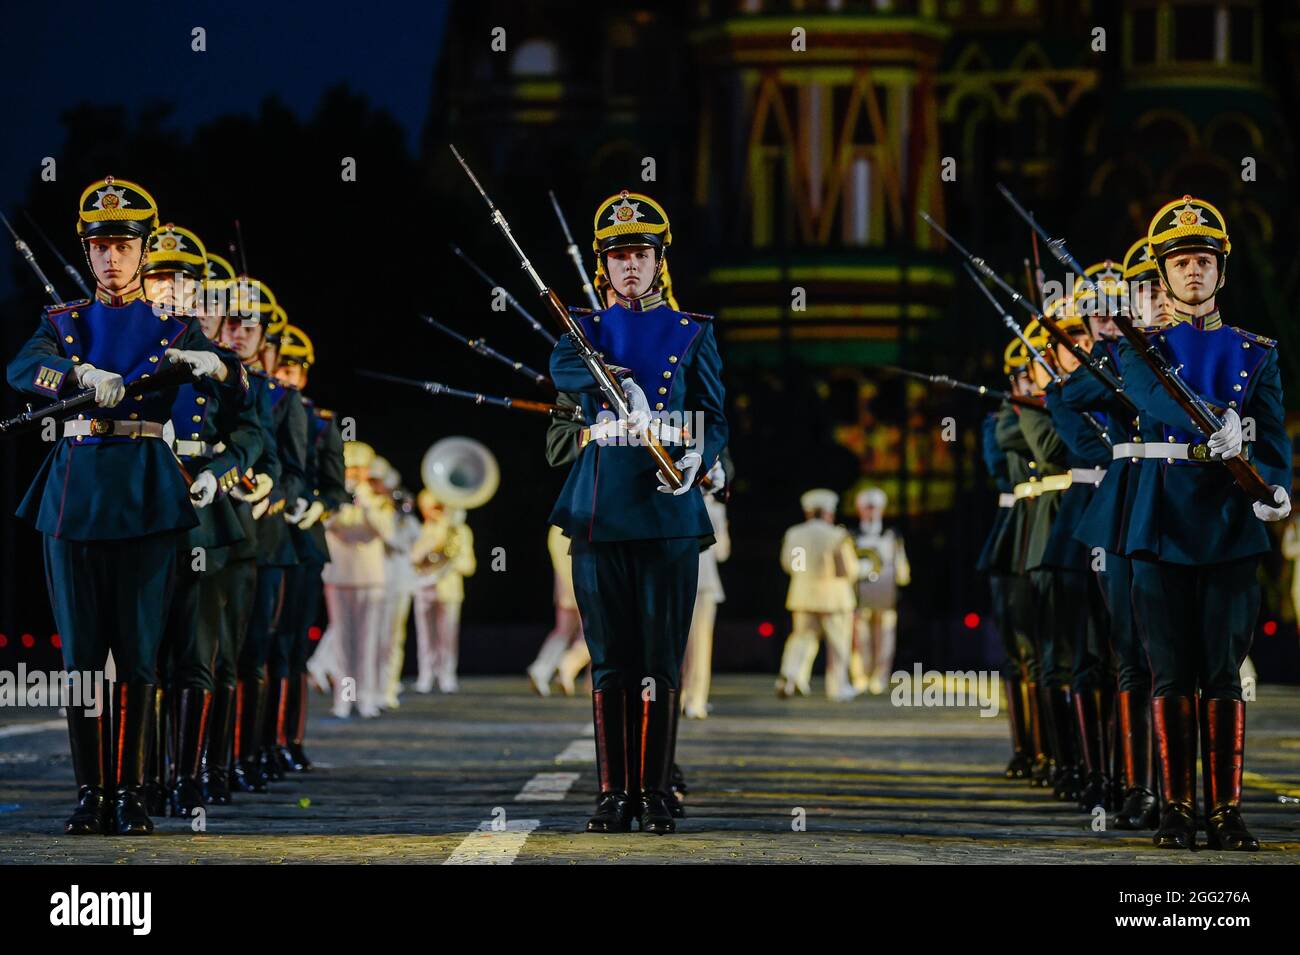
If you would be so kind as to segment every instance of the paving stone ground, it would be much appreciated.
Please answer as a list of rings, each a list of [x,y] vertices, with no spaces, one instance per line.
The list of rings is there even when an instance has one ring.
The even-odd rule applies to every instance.
[[[682,722],[678,755],[689,779],[688,814],[675,837],[586,835],[582,831],[594,789],[589,699],[537,698],[522,677],[467,678],[457,696],[404,695],[401,709],[371,721],[331,719],[323,698],[313,693],[308,748],[319,770],[274,786],[271,795],[239,797],[234,806],[210,808],[203,833],[184,820],[160,819],[154,838],[64,837],[60,831],[75,794],[65,735],[53,710],[0,710],[0,863],[442,863],[448,861],[510,861],[516,863],[835,863],[839,862],[1124,863],[1300,863],[1300,688],[1263,687],[1249,709],[1245,816],[1265,846],[1258,855],[1156,851],[1144,834],[1092,830],[1089,817],[1000,775],[1008,755],[1004,717],[980,718],[974,709],[900,708],[882,696],[836,705],[819,698],[778,701],[766,676],[717,677],[709,720]],[[550,800],[518,799],[526,786]]]

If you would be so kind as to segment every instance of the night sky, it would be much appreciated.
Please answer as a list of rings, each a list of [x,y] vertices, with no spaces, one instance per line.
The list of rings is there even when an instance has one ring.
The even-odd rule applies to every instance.
[[[178,136],[225,113],[253,113],[264,98],[274,94],[300,117],[311,114],[325,89],[343,82],[392,114],[406,130],[408,146],[414,149],[428,109],[435,66],[442,47],[448,3],[444,0],[405,3],[326,0],[311,3],[127,2],[108,5],[74,0],[70,2],[9,4],[0,36],[0,59],[7,75],[5,148],[0,153],[0,207],[12,218],[31,178],[45,156],[59,157],[65,138],[59,115],[72,105],[165,101],[175,104],[174,128]],[[14,254],[11,242],[0,243],[0,288],[11,288]],[[206,29],[207,53],[191,51],[193,28]],[[48,255],[29,231],[19,228],[49,272]],[[48,234],[67,227],[67,223],[41,223]]]

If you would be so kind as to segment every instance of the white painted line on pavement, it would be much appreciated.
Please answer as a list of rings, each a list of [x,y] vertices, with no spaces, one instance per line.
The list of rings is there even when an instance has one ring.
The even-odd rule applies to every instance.
[[[65,720],[52,720],[32,723],[19,723],[0,726],[0,738],[13,737],[68,728]]]
[[[567,763],[576,763],[589,764],[594,763],[596,758],[594,737],[590,739],[580,739],[574,740],[559,754],[555,758],[556,764]]]
[[[580,776],[578,772],[547,772],[537,774],[527,782],[519,794],[515,795],[515,801],[563,801],[568,791]]]
[[[480,823],[478,830],[463,840],[445,861],[443,865],[463,865],[482,864],[509,865],[513,863],[531,831],[539,826],[539,820],[507,821],[505,830],[493,830],[494,821],[490,820]]]

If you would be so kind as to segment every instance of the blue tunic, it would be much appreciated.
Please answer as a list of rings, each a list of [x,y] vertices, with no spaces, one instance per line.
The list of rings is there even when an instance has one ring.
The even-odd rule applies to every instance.
[[[70,541],[101,541],[134,538],[192,528],[199,522],[189,498],[187,477],[166,443],[162,439],[109,435],[60,438],[44,462],[16,513],[47,535]],[[167,367],[166,349],[217,352],[191,316],[158,307],[139,299],[120,306],[87,300],[46,308],[34,334],[7,367],[7,380],[16,390],[46,398],[65,397],[78,391],[72,371],[80,363],[119,374],[127,384]],[[166,423],[178,399],[177,386],[123,400],[113,409],[97,408],[80,417]],[[226,387],[242,390],[245,381],[237,362],[230,366]]]
[[[609,363],[627,367],[645,393],[652,411],[679,417],[699,412],[703,433],[695,436],[702,441],[703,471],[715,462],[728,441],[720,360],[711,321],[696,321],[664,305],[647,311],[631,311],[617,304],[605,310],[578,317],[590,341]],[[673,495],[657,491],[656,462],[644,446],[601,446],[593,441],[580,450],[549,520],[569,537],[604,542],[711,536],[713,531],[700,493]],[[603,408],[600,390],[566,334],[555,346],[549,368],[557,390],[578,393],[586,421],[595,422]],[[687,449],[664,445],[675,461]]]

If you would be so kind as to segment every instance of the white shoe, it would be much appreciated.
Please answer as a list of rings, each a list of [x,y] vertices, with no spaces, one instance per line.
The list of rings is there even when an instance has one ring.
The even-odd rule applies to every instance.
[[[544,674],[543,669],[538,667],[536,663],[528,667],[527,672],[532,689],[541,697],[549,697],[551,694],[549,680]]]
[[[432,694],[434,690],[434,684],[432,680],[428,681],[429,682],[418,681],[413,685],[414,692],[424,695]]]
[[[358,706],[358,711],[360,716],[365,719],[371,719],[379,717],[381,713],[380,709],[372,704],[366,704]]]
[[[459,687],[457,679],[454,676],[449,678],[440,678],[438,682],[438,687],[441,692],[447,694],[453,694],[458,692]]]
[[[341,710],[336,708],[332,708],[331,711],[332,716],[341,720],[346,720],[350,718],[351,714],[351,705]]]
[[[387,697],[381,706],[382,709],[396,710],[396,709],[400,708],[400,701],[396,693]]]
[[[852,701],[859,696],[859,691],[850,686],[841,690],[838,694],[832,695],[828,694],[828,698],[833,702],[839,703]]]
[[[688,719],[705,719],[708,715],[708,711],[707,706],[701,706],[697,704],[687,704],[684,710],[684,716]]]
[[[575,676],[561,671],[556,674],[556,680],[564,696],[569,697],[573,697],[576,691]]]

